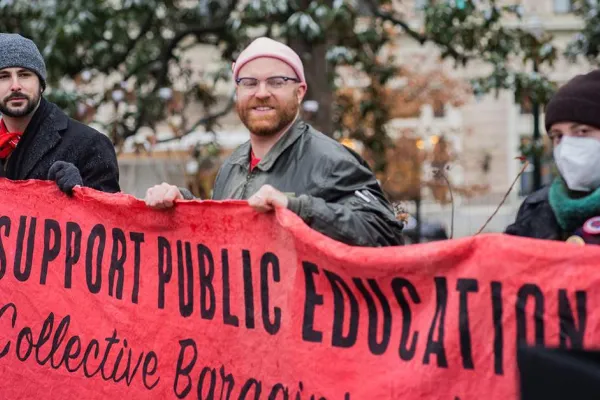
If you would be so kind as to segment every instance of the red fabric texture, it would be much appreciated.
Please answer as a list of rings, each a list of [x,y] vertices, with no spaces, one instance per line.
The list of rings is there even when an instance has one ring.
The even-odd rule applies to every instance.
[[[9,132],[3,120],[0,118],[0,159],[4,159],[8,157],[16,147],[22,135],[22,132]]]
[[[0,180],[0,201],[0,391],[2,399],[162,399],[183,398],[222,398],[327,399],[517,399],[516,338],[549,346],[600,347],[600,275],[598,246],[581,247],[565,243],[519,238],[496,234],[397,248],[360,248],[343,245],[312,230],[287,209],[259,215],[244,202],[181,201],[171,210],[150,210],[143,202],[125,194],[111,195],[77,187],[73,197],[64,196],[53,182]]]

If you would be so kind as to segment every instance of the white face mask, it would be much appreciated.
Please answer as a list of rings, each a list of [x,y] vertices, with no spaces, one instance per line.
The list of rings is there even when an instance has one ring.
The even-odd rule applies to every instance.
[[[554,157],[557,167],[570,190],[577,191],[590,192],[600,188],[600,139],[585,137],[570,137],[566,136],[561,139],[560,144],[554,148]]]

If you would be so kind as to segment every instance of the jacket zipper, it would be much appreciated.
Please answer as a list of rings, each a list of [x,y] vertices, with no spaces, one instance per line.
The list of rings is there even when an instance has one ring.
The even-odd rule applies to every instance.
[[[248,171],[242,192],[241,199],[245,199],[247,188],[250,181],[254,174],[252,173],[254,172],[249,169],[249,171]]]

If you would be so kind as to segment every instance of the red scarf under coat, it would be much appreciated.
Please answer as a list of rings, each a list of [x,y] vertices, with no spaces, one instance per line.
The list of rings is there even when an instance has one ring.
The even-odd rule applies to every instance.
[[[0,119],[0,159],[6,159],[12,152],[16,147],[22,135],[22,132],[9,132],[3,120]]]

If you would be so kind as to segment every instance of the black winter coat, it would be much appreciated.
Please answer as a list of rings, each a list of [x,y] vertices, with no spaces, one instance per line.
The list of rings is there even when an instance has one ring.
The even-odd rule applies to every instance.
[[[54,104],[42,99],[40,104],[17,146],[0,170],[0,177],[5,177],[12,180],[25,180],[32,179],[47,180],[48,172],[55,161],[64,161],[74,164],[80,171],[84,186],[93,188],[97,190],[112,193],[120,191],[118,165],[115,150],[111,142],[106,136],[91,128],[70,118]]]
[[[518,236],[550,240],[564,240],[569,236],[569,232],[564,232],[558,223],[554,213],[549,202],[549,193],[550,185],[533,193],[526,198],[520,208],[517,215],[516,220],[513,224],[507,227],[505,233]]]

